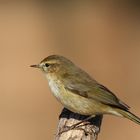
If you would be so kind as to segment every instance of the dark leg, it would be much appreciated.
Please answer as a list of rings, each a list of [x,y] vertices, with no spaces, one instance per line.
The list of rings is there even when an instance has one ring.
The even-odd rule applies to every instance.
[[[79,128],[80,131],[82,129],[78,127],[80,127],[80,124],[84,123],[82,126],[89,124],[90,123],[85,121],[87,121],[94,117],[94,115],[90,116],[83,120],[71,126],[66,126],[65,130],[61,131],[59,134],[59,135],[70,130],[77,129]]]

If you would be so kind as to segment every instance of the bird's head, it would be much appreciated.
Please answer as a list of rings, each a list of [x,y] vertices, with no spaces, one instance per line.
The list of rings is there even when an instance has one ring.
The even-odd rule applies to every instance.
[[[47,74],[50,73],[55,73],[57,72],[62,73],[67,72],[71,69],[72,69],[74,65],[71,61],[64,57],[59,55],[51,55],[42,60],[39,64],[35,65],[31,65],[31,67],[38,68],[40,69]]]

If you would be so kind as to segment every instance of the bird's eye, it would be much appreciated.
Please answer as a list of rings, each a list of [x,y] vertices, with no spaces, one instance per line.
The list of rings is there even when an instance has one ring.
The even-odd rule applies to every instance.
[[[49,67],[49,64],[47,63],[44,64],[46,65],[44,66]]]

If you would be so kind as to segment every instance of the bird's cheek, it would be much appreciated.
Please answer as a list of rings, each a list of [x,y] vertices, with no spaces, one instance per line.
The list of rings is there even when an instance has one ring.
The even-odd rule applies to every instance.
[[[41,71],[46,72],[47,71],[45,67],[43,67],[42,66]]]

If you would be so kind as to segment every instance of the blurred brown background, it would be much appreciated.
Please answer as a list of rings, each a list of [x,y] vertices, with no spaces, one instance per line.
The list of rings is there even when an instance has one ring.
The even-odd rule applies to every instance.
[[[105,85],[116,94],[125,102],[131,106],[131,111],[140,116],[140,85],[139,87],[140,79],[140,13],[139,9],[140,5],[135,1],[128,0],[122,1],[118,0],[106,1],[99,0],[101,1],[79,1],[81,2],[47,1],[14,2],[2,1],[0,3],[0,71],[0,140],[53,140],[57,125],[59,113],[61,112],[62,107],[55,99],[50,92],[46,80],[40,71],[30,68],[29,65],[37,63],[41,61],[45,57],[52,54],[58,54],[63,55],[69,58],[93,76],[98,81]],[[99,140],[116,140],[120,139],[124,140],[129,139],[140,140],[140,126],[139,126],[128,120],[111,116],[105,116],[102,125],[101,132],[99,136]]]

